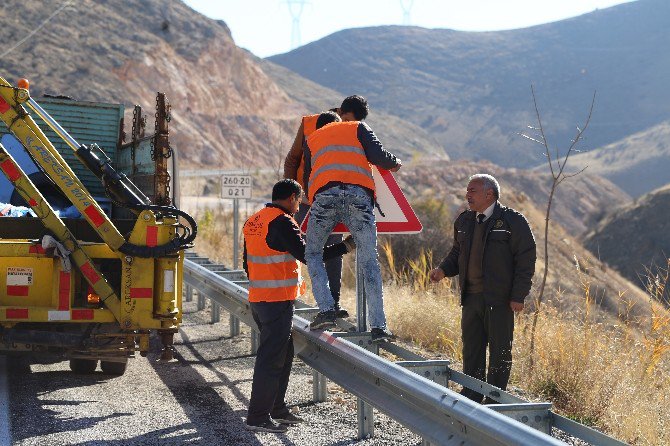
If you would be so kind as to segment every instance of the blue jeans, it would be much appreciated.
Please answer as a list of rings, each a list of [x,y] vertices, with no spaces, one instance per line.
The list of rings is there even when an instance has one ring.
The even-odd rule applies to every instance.
[[[323,260],[323,245],[337,223],[342,222],[348,227],[357,246],[357,253],[363,274],[370,324],[371,328],[386,328],[386,322],[383,306],[382,281],[377,251],[377,235],[373,201],[369,193],[365,188],[354,185],[343,185],[331,187],[317,194],[311,208],[306,237],[305,257],[312,284],[312,290],[320,311],[326,311],[334,309],[334,301],[328,285],[328,278]]]

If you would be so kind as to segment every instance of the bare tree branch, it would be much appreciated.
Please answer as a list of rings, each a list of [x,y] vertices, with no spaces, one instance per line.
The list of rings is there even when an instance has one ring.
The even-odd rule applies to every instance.
[[[595,102],[596,93],[594,92],[586,121],[582,127],[576,126],[577,131],[564,155],[562,160],[557,146],[555,150],[555,159],[552,159],[552,153],[545,134],[533,85],[531,85],[531,89],[533,101],[541,139],[537,139],[522,133],[519,134],[525,138],[536,143],[542,144],[545,150],[545,154],[552,178],[551,187],[547,201],[547,205],[545,217],[544,238],[544,268],[543,275],[537,297],[535,300],[535,306],[531,331],[531,338],[529,360],[529,366],[532,371],[534,360],[535,336],[538,318],[549,271],[549,247],[548,240],[549,236],[550,218],[551,209],[555,193],[560,184],[567,179],[581,174],[588,166],[575,173],[567,174],[564,171],[570,156],[576,149],[577,144],[583,139],[584,132],[586,131],[590,122]],[[528,128],[536,129],[529,125]]]
[[[525,134],[521,133],[516,133],[519,135],[534,142],[544,146],[544,143],[541,141],[531,137]]]

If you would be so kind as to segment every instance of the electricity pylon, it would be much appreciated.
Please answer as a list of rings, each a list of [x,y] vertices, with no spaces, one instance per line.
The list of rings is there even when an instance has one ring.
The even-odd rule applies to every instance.
[[[284,1],[287,5],[292,18],[291,48],[292,49],[299,47],[301,45],[300,24],[300,19],[305,5],[309,3],[307,0],[286,0]]]
[[[411,10],[413,6],[414,2],[414,0],[400,0],[400,4],[402,9],[403,9],[403,25],[410,25],[411,23]]]

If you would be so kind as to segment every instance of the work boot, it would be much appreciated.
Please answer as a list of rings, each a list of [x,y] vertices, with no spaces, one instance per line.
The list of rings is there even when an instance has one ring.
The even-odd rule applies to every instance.
[[[383,342],[390,341],[396,339],[396,337],[391,331],[386,328],[378,328],[376,327],[371,329],[371,342]]]
[[[336,326],[335,322],[336,316],[335,310],[329,310],[318,313],[310,324],[310,329],[321,329],[332,328]]]
[[[335,304],[335,308],[336,318],[340,318],[344,319],[349,317],[349,315],[348,311],[340,306],[339,302]]]
[[[250,431],[257,432],[285,433],[288,429],[285,425],[277,423],[276,421],[270,419],[265,421],[251,424],[248,421],[245,425],[246,429]]]
[[[295,415],[290,412],[280,415],[272,415],[273,420],[281,424],[290,425],[298,424],[304,421],[304,419]]]

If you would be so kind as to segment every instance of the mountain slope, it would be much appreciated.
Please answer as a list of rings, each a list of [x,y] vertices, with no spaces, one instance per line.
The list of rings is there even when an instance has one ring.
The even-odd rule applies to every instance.
[[[664,122],[601,148],[574,156],[569,162],[569,167],[576,169],[587,166],[590,173],[600,175],[610,180],[631,195],[636,197],[670,183],[670,120]]]
[[[630,280],[636,283],[643,283],[649,267],[654,265],[667,269],[670,252],[670,220],[667,213],[670,208],[670,186],[666,186],[643,196],[631,204],[615,208],[597,227],[585,237],[584,244],[589,250]]]
[[[542,162],[541,153],[515,134],[536,121],[529,86],[534,83],[550,143],[565,147],[574,135],[574,128],[585,119],[594,89],[598,92],[594,114],[587,135],[587,148],[603,146],[670,118],[670,90],[666,86],[670,68],[670,29],[667,25],[670,3],[663,0],[640,0],[554,23],[519,30],[495,32],[460,32],[451,30],[393,26],[344,30],[288,53],[268,58],[320,84],[341,92],[356,91],[368,96],[372,103],[428,130],[452,157],[489,160],[504,166],[528,167]]]
[[[207,18],[178,1],[144,0],[82,0],[73,3],[51,19],[37,32],[3,58],[0,75],[13,83],[20,77],[31,79],[31,94],[37,101],[44,92],[67,95],[78,99],[125,103],[127,107],[126,122],[131,120],[130,107],[138,102],[150,115],[155,108],[155,91],[165,91],[172,105],[171,138],[173,146],[180,150],[180,158],[186,165],[225,168],[275,167],[281,163],[293,140],[300,116],[313,111],[293,99],[262,70],[259,59],[236,46],[225,23]],[[8,50],[36,28],[65,2],[52,0],[6,0],[0,6],[0,40],[4,43],[3,50]],[[424,149],[423,137],[418,137],[406,155]]]

